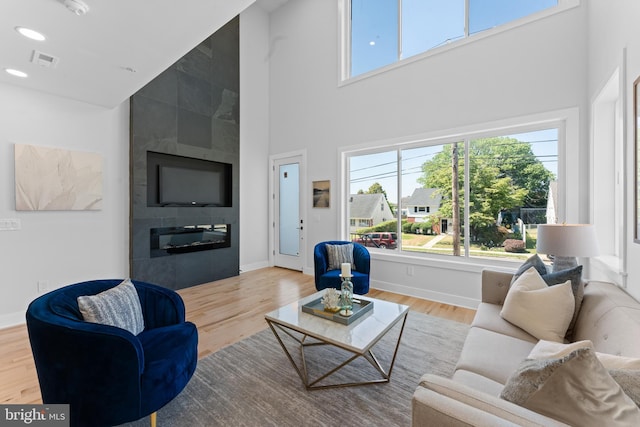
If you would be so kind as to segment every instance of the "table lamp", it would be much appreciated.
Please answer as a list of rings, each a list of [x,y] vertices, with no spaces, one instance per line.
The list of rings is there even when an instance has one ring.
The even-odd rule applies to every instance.
[[[553,258],[552,272],[554,272],[578,266],[576,257],[588,257],[597,255],[599,251],[595,230],[595,226],[591,224],[543,224],[538,226],[537,231],[537,252],[546,254]]]

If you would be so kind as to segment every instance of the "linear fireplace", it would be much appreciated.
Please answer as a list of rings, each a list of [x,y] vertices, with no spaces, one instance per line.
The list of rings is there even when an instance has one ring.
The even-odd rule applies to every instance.
[[[230,232],[230,224],[207,224],[205,225],[190,225],[178,227],[150,228],[150,255],[152,258],[157,257],[231,247]]]

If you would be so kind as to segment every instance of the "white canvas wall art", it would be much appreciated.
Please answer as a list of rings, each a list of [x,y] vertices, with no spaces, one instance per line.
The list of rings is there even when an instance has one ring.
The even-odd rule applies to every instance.
[[[15,176],[16,210],[21,211],[62,210],[101,210],[103,195],[102,188],[102,158],[100,154],[29,145],[15,144]]]

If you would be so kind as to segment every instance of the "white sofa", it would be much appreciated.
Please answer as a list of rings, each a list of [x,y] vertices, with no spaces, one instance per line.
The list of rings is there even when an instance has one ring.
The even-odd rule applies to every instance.
[[[501,318],[500,314],[512,277],[509,273],[486,270],[482,272],[482,300],[467,337],[453,377],[449,379],[430,374],[424,375],[413,396],[412,403],[412,426],[564,426],[565,424],[502,399],[499,396],[509,377],[529,354],[538,340],[526,332]],[[584,297],[575,326],[574,341],[591,340],[597,352],[640,358],[640,304],[620,288],[610,283],[591,281],[585,288]]]

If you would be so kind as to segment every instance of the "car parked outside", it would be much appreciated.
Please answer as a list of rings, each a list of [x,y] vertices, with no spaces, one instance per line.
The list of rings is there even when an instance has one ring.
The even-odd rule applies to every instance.
[[[373,233],[369,233],[361,235],[355,239],[353,241],[361,244],[368,247],[375,247],[393,249],[397,247],[397,233],[391,232],[377,232]]]

